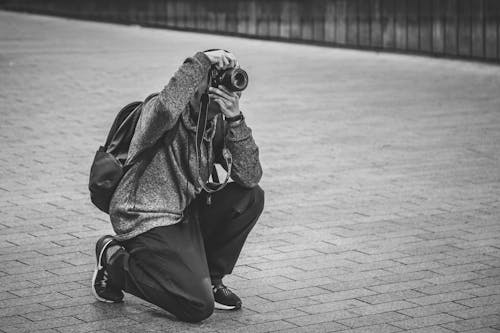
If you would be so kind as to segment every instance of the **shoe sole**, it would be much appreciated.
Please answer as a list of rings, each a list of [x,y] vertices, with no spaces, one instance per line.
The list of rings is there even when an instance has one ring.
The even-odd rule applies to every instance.
[[[214,307],[216,308],[214,309],[225,310],[237,310],[241,308],[241,304],[240,306],[230,306],[219,303],[215,301]]]
[[[98,301],[106,303],[115,303],[117,302],[107,299],[106,299],[98,295],[95,288],[94,289],[96,279],[99,272],[103,267],[101,264],[102,260],[102,256],[104,255],[105,250],[109,244],[114,240],[112,239],[111,239],[103,245],[100,254],[99,252],[99,256],[97,259],[96,269],[95,269],[93,274],[91,283],[92,283],[91,287],[92,291],[93,294]]]

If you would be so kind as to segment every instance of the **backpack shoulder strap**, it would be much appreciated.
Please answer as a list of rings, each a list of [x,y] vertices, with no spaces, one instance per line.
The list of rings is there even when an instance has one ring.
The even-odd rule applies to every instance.
[[[111,144],[116,134],[119,130],[123,123],[130,117],[137,117],[137,111],[134,115],[134,111],[143,103],[139,101],[135,101],[128,104],[122,108],[116,116],[110,129],[108,133],[104,147],[108,148]],[[134,118],[133,122],[135,123],[138,120]]]

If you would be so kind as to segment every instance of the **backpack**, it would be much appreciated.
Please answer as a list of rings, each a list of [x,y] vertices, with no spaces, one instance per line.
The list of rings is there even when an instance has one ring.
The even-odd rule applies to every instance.
[[[126,163],[128,156],[129,147],[144,104],[150,99],[157,96],[157,93],[148,96],[144,102],[137,101],[128,104],[119,111],[110,129],[106,140],[104,146],[100,146],[96,153],[90,169],[89,185],[90,197],[93,204],[102,211],[109,214],[109,207],[111,199],[117,187],[125,173],[135,164],[139,161],[144,161],[136,173],[139,178],[158,150],[159,144],[167,142],[168,145],[172,142],[178,127],[179,122],[177,122],[173,129],[169,131],[165,134],[165,139],[159,141],[152,146],[138,153],[134,159]]]

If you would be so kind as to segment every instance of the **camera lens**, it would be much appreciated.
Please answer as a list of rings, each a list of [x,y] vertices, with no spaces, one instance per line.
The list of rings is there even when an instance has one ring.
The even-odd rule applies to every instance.
[[[231,84],[234,91],[241,91],[243,90],[247,87],[248,83],[248,76],[246,72],[243,70],[238,68],[233,70],[231,77]]]
[[[243,88],[246,84],[245,76],[244,75],[240,73],[236,73],[234,76],[234,78],[233,82],[234,86],[238,88],[239,89]]]
[[[230,68],[220,72],[215,71],[212,73],[211,86],[216,87],[219,85],[223,85],[224,86],[231,91],[242,91],[247,87],[248,83],[248,75],[245,71],[240,68]]]

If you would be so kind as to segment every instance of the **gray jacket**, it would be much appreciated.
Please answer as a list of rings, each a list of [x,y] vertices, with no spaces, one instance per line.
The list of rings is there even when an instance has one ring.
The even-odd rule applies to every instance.
[[[136,173],[139,163],[135,164],[124,176],[114,194],[110,204],[110,219],[118,240],[127,240],[156,227],[175,224],[186,218],[185,211],[189,204],[202,190],[197,180],[196,155],[195,143],[196,125],[190,114],[188,103],[200,83],[206,78],[210,65],[209,59],[201,52],[185,61],[158,96],[151,99],[145,104],[131,143],[128,158],[132,158],[146,147],[152,146],[159,140],[164,140],[164,134],[175,126],[176,121],[180,122],[173,140],[170,145],[163,144],[146,168],[143,175],[137,180]],[[231,177],[234,181],[245,187],[253,187],[257,185],[262,175],[258,149],[253,139],[251,131],[244,121],[235,127],[228,127],[225,137],[226,146],[232,154],[233,162]],[[220,163],[220,152],[215,149],[211,138],[204,137],[201,162],[202,168],[202,179],[207,180],[215,163]],[[215,120],[210,124],[211,130],[215,130]],[[220,116],[217,121],[223,121]]]

